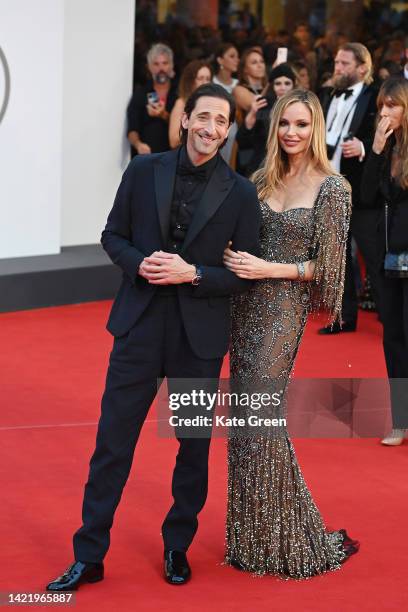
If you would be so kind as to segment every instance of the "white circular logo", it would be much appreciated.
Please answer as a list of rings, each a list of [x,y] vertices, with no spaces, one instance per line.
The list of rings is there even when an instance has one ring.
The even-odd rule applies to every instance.
[[[0,48],[0,124],[4,116],[8,105],[10,94],[10,73],[6,57],[1,47]]]

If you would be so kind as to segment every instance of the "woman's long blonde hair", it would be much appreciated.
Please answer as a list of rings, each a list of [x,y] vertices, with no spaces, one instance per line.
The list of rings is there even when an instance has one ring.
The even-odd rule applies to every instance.
[[[408,189],[408,81],[403,77],[394,76],[387,79],[382,85],[377,98],[377,107],[379,112],[386,100],[391,101],[393,105],[403,106],[403,112],[402,123],[400,129],[400,137],[398,141],[399,145],[398,157],[400,161],[400,170],[397,179],[400,185],[404,189]],[[394,142],[393,138],[388,139],[386,150],[388,151]]]
[[[263,165],[252,175],[251,179],[256,185],[260,199],[267,199],[276,188],[283,187],[283,180],[289,169],[289,163],[287,153],[280,147],[278,135],[279,124],[284,111],[291,105],[298,102],[303,103],[309,110],[311,114],[312,129],[309,145],[311,164],[318,170],[327,175],[336,175],[328,159],[327,155],[325,129],[325,122],[321,105],[318,98],[313,92],[300,89],[295,89],[278,99],[271,112],[269,132],[267,142],[267,153]]]

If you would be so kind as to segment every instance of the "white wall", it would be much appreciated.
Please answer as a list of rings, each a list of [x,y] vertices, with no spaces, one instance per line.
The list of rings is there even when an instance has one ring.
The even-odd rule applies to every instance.
[[[0,0],[0,43],[10,69],[11,86],[9,103],[3,120],[0,125],[0,258],[59,252],[60,242],[61,139],[62,135],[62,68],[63,46],[63,0]],[[0,86],[0,96],[3,96],[4,78]]]
[[[0,125],[0,258],[59,253],[60,246],[85,244],[98,242],[126,161],[127,150],[124,146],[124,127],[126,107],[131,94],[132,78],[135,0],[0,0],[0,44],[7,58],[11,76],[11,94],[7,111]],[[5,83],[0,74],[0,99]]]
[[[124,152],[124,133],[126,106],[131,95],[132,83],[135,0],[65,0],[64,26],[63,147],[61,240],[62,246],[93,243],[98,242],[109,211],[126,162]]]

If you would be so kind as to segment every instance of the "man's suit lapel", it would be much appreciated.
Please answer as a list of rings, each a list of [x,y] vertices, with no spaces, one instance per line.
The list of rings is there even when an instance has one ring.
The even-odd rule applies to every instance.
[[[370,101],[371,92],[368,85],[364,85],[358,99],[351,123],[349,131],[355,134],[358,130],[364,118],[368,105]],[[332,89],[326,91],[322,100],[322,105],[324,116],[326,120],[331,102],[333,99],[333,94],[334,90]]]
[[[358,131],[364,118],[366,112],[370,101],[371,92],[365,84],[357,101],[355,110],[350,126],[349,131],[355,135]]]
[[[220,158],[215,169],[212,174],[196,210],[189,228],[181,250],[183,253],[206,224],[216,212],[234,185],[236,179],[227,165],[222,158]]]
[[[327,121],[327,117],[330,105],[333,98],[333,88],[325,88],[325,90],[323,93],[321,101],[323,112],[325,118]]]
[[[171,203],[173,195],[178,156],[178,149],[165,153],[156,160],[154,168],[154,177],[156,200],[162,238],[164,247],[166,247],[169,231]]]

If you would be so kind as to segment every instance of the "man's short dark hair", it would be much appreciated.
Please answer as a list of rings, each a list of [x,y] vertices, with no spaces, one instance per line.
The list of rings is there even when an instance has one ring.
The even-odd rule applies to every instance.
[[[235,121],[236,107],[235,101],[232,95],[227,92],[222,86],[212,83],[202,85],[194,90],[193,92],[187,100],[185,104],[184,111],[189,119],[192,112],[196,106],[198,99],[202,97],[210,97],[222,99],[228,102],[230,108],[229,117],[229,126]],[[181,128],[181,140],[182,144],[186,144],[188,130],[182,127]]]

